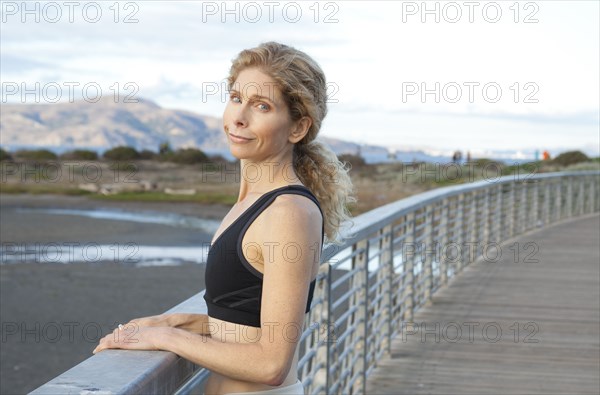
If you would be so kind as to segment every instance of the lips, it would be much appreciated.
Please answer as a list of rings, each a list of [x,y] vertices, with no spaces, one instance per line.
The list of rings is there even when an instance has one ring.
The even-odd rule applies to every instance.
[[[231,133],[229,133],[230,135],[239,139],[242,139],[247,140],[249,141],[254,139],[252,139],[241,136]]]

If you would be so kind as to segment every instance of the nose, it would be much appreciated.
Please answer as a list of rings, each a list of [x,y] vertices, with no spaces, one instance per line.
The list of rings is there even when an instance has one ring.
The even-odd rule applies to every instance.
[[[234,112],[232,121],[236,128],[245,128],[248,124],[246,108],[245,104],[242,104],[237,106],[236,110]]]

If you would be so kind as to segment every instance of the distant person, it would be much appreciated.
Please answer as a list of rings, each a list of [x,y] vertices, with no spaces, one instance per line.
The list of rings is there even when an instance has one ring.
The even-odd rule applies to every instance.
[[[533,160],[538,161],[539,159],[539,151],[540,150],[536,149],[534,155],[534,156],[535,159]]]
[[[550,160],[550,155],[548,151],[546,150],[544,150],[543,153],[543,160],[546,161]]]
[[[470,163],[471,161],[471,156],[470,151],[467,151],[467,160],[466,158],[467,163]]]
[[[266,42],[257,47],[241,51],[233,61],[227,81],[230,97],[223,114],[223,129],[233,156],[240,160],[242,175],[248,167],[270,170],[268,175],[250,181],[242,176],[237,202],[223,220],[209,250],[205,272],[207,314],[170,314],[136,319],[102,339],[94,352],[110,348],[170,351],[211,371],[204,390],[208,394],[274,394],[304,394],[303,384],[298,378],[299,343],[306,314],[310,309],[325,236],[329,243],[338,244],[340,224],[351,218],[346,204],[357,200],[352,196],[353,186],[347,170],[328,147],[315,140],[327,113],[327,80],[319,65],[303,51],[275,42]],[[115,336],[130,326],[137,330],[130,334]],[[290,257],[292,250],[283,246],[298,245],[297,254]],[[169,286],[164,284],[148,284],[148,286]],[[331,173],[331,164],[337,170]]]
[[[454,151],[452,158],[452,161],[453,163],[457,163],[459,160],[460,152],[458,151]]]
[[[462,159],[462,154],[460,150],[458,150],[454,152],[453,157],[453,163],[460,164]]]

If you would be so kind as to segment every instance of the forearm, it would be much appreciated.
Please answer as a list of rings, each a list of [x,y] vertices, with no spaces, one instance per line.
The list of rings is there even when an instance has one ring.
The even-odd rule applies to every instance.
[[[193,333],[177,328],[169,328],[156,339],[156,345],[158,349],[170,351],[209,370],[235,379],[253,382],[258,382],[269,385],[277,385],[283,374],[277,368],[277,364],[272,356],[267,355],[261,343],[230,343],[217,340],[210,337]]]

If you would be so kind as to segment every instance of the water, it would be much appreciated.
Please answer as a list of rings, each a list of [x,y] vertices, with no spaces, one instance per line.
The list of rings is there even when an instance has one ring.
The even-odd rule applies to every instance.
[[[82,210],[68,209],[30,208],[18,208],[14,211],[24,213],[34,213],[64,215],[69,215],[82,216],[91,218],[112,220],[127,221],[142,223],[150,223],[168,225],[202,230],[210,234],[214,234],[220,225],[220,221],[203,219],[194,217],[185,216],[177,214],[151,211],[130,212],[114,209]]]
[[[208,255],[209,245],[204,245],[197,247],[181,247],[149,246],[128,244],[68,243],[45,243],[20,245],[3,244],[0,249],[0,264],[14,264],[27,262],[44,263],[58,263],[62,264],[77,263],[117,263],[139,267],[146,266],[170,266],[191,263],[201,264],[205,262]]]
[[[200,243],[196,246],[164,246],[142,245],[135,243],[125,243],[103,244],[91,242],[86,243],[68,242],[44,243],[3,243],[0,247],[0,264],[15,264],[28,262],[69,264],[70,263],[117,263],[136,266],[170,266],[191,263],[202,264],[207,259],[210,242]],[[14,212],[19,213],[61,215],[71,215],[106,220],[125,221],[141,223],[166,225],[181,228],[199,230],[211,235],[215,233],[220,225],[220,221],[187,216],[177,214],[151,211],[130,212],[116,209],[98,209],[94,210],[51,208],[16,208]]]

